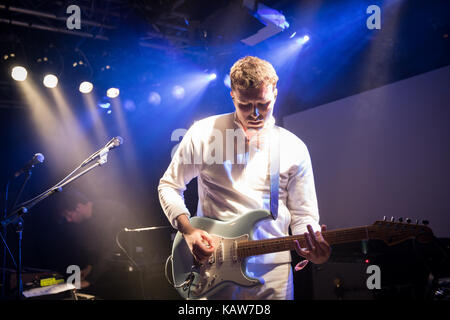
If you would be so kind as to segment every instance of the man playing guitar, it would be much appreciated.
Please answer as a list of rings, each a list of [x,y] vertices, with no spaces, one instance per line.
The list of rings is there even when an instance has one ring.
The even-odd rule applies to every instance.
[[[160,181],[158,189],[161,205],[172,226],[181,232],[196,262],[206,263],[216,248],[211,235],[206,231],[191,225],[189,212],[184,202],[183,194],[189,181],[197,176],[199,200],[197,216],[211,218],[222,221],[228,221],[255,209],[269,209],[271,196],[269,171],[270,165],[269,141],[274,128],[278,128],[279,164],[279,189],[278,214],[276,219],[261,221],[255,225],[253,238],[257,240],[289,236],[289,227],[293,235],[305,234],[306,248],[301,248],[298,241],[295,245],[296,253],[305,258],[295,269],[302,269],[308,261],[317,264],[325,263],[330,255],[330,246],[322,235],[326,227],[319,225],[319,216],[311,161],[306,145],[292,133],[276,126],[273,114],[277,93],[278,76],[270,63],[256,57],[247,56],[237,61],[230,70],[231,94],[236,112],[206,118],[194,123],[187,132],[175,153],[169,166]],[[261,280],[261,286],[243,287],[231,282],[207,298],[212,299],[293,299],[293,282],[290,250],[253,256],[247,259],[246,273]]]

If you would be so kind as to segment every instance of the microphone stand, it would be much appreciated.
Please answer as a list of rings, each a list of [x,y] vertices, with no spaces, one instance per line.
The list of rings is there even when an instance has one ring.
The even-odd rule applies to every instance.
[[[32,173],[31,168],[26,171],[26,176],[20,188],[18,193],[17,193],[13,204],[11,207],[11,209],[15,207],[27,183],[30,178]],[[3,282],[2,291],[2,298],[5,294],[5,282],[6,276],[5,278],[6,270],[6,254],[7,246],[6,242],[4,244],[4,252],[2,268],[2,284]],[[20,238],[19,245],[21,242],[22,233],[23,227],[23,222],[19,221],[16,226],[16,234]],[[6,194],[5,199],[4,218],[6,218],[8,209],[7,196],[8,190],[5,191]],[[3,241],[7,241],[6,240],[7,232],[7,226],[3,224],[2,233]],[[21,252],[21,246],[18,247],[18,252]],[[18,263],[21,264],[21,259],[18,259]],[[16,268],[19,268],[16,263],[15,261]],[[9,187],[9,179],[7,188]],[[18,253],[18,257],[22,256]]]
[[[107,157],[108,151],[105,151],[100,154],[100,158],[96,163],[69,179],[66,177],[61,183],[54,186],[38,196],[30,200],[25,202],[0,222],[4,229],[10,224],[17,221],[16,227],[17,243],[16,279],[17,281],[17,298],[20,300],[23,296],[22,267],[22,246],[23,224],[24,222],[22,217],[29,212],[30,209],[46,198],[57,192],[61,192],[63,187],[87,173],[96,167],[105,164],[107,161]],[[73,171],[69,176],[75,172]]]
[[[11,209],[15,207],[18,201],[19,200],[22,193],[26,184],[30,178],[32,173],[31,170],[27,170],[25,179],[24,180],[18,193],[17,194],[13,204],[11,207]]]

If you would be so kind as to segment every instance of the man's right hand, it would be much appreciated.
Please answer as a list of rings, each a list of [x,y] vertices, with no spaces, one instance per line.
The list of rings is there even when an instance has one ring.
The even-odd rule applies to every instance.
[[[213,240],[211,236],[205,231],[197,228],[192,227],[187,216],[183,214],[177,217],[178,225],[178,229],[182,234],[188,245],[194,257],[198,262],[202,263],[206,262],[211,255],[215,251]]]

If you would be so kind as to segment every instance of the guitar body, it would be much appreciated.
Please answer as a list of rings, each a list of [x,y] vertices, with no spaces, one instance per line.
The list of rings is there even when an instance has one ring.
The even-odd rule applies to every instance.
[[[181,233],[179,231],[174,240],[172,251],[172,272],[175,285],[186,284],[176,289],[181,296],[186,299],[196,299],[211,295],[228,283],[232,283],[246,287],[254,286],[261,283],[258,279],[250,277],[246,274],[246,264],[247,258],[242,259],[237,256],[237,243],[243,241],[252,240],[254,227],[257,222],[265,219],[272,218],[271,213],[266,210],[254,210],[235,219],[225,222],[209,218],[197,217],[190,218],[191,226],[207,231],[213,239],[215,251],[207,263],[200,265],[196,264],[188,246]]]

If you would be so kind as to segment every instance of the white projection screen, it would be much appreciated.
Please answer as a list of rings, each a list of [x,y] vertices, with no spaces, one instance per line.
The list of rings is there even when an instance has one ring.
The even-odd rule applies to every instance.
[[[411,218],[414,222],[428,219],[436,237],[450,237],[450,66],[442,68],[320,106],[287,116],[283,118],[283,126],[294,133],[306,143],[311,154],[320,213],[322,224],[326,224],[329,229],[371,224],[385,216],[389,219],[395,217]]]

